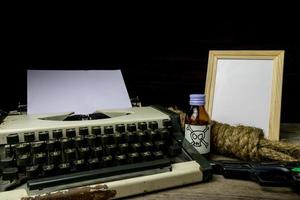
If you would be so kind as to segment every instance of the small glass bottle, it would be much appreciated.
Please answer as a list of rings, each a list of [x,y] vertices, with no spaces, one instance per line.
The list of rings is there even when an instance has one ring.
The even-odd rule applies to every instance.
[[[210,118],[204,107],[205,103],[205,95],[203,94],[191,94],[190,97],[190,109],[187,114],[185,120],[185,136],[186,140],[190,142],[199,153],[203,155],[208,159],[209,159],[210,149]]]

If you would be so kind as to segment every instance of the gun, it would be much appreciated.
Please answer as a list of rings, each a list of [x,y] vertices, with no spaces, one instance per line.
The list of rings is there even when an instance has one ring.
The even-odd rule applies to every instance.
[[[263,186],[270,186],[291,187],[296,193],[300,193],[300,162],[250,162],[238,161],[220,160],[218,161],[211,161],[211,165],[213,169],[213,174],[220,174],[224,176],[224,178],[234,179],[251,180],[257,182]]]

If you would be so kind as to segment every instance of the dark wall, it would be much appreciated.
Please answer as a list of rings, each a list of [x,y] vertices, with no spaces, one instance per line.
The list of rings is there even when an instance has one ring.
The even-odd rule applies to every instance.
[[[83,35],[72,32],[60,32],[55,30],[45,33],[44,29],[37,32],[24,33],[19,37],[11,37],[4,41],[7,47],[1,66],[1,89],[0,108],[4,110],[11,110],[16,108],[18,102],[26,103],[26,69],[78,69],[82,70],[95,69],[121,69],[127,86],[128,91],[131,97],[139,96],[144,105],[150,104],[177,105],[184,110],[188,104],[188,94],[196,92],[204,92],[208,54],[209,50],[236,50],[240,49],[267,50],[285,50],[285,55],[282,102],[282,122],[300,122],[298,115],[300,109],[298,93],[300,80],[300,45],[299,34],[292,25],[287,24],[255,23],[245,26],[238,23],[224,22],[217,26],[213,24],[207,23],[197,27],[185,26],[166,26],[138,28],[127,27],[122,29],[116,28],[109,31],[100,27],[100,31],[87,30]]]

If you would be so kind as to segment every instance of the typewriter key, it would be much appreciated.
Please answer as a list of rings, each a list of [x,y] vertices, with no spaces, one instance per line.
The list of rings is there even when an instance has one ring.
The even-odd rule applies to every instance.
[[[73,146],[74,140],[70,138],[61,138],[60,140],[61,148],[64,149],[72,148]]]
[[[96,144],[96,135],[88,135],[84,138],[87,140],[87,144],[91,147],[95,146]]]
[[[100,167],[100,163],[98,158],[91,158],[93,159],[89,159],[88,162],[90,169],[96,169]]]
[[[59,130],[53,130],[52,135],[53,138],[55,139],[59,139],[63,137],[63,134],[61,129],[57,129]]]
[[[161,141],[158,141],[154,142],[155,149],[158,151],[165,151],[165,146],[166,148],[165,142],[160,140]]]
[[[131,144],[131,149],[135,152],[140,152],[142,149],[142,147],[140,143],[135,143]]]
[[[154,159],[163,159],[164,157],[164,155],[162,151],[156,151],[154,152],[153,153]]]
[[[66,137],[68,138],[72,138],[76,136],[76,132],[75,128],[69,128],[71,129],[66,129]]]
[[[7,144],[10,145],[19,143],[19,138],[18,134],[9,134],[6,139],[7,139]]]
[[[147,136],[143,131],[137,131],[136,133],[137,137],[137,141],[140,142],[144,142],[146,140]]]
[[[40,173],[39,166],[37,165],[33,165],[35,166],[30,166],[26,167],[26,174],[27,178],[31,178],[29,179],[35,178],[39,176],[39,171]]]
[[[169,119],[165,119],[161,122],[163,122],[163,127],[164,127],[169,130],[173,129],[172,128],[172,121]]]
[[[145,152],[146,151],[152,151],[153,149],[153,143],[151,142],[147,142],[143,143],[143,144]]]
[[[15,150],[17,155],[23,154],[30,153],[30,145],[27,143],[20,143],[15,145]]]
[[[8,157],[0,159],[0,170],[4,168],[6,168],[15,167],[15,163],[16,165],[14,158],[12,157]]]
[[[168,145],[171,141],[170,136],[170,132],[165,128],[161,129],[158,129],[157,131],[161,140],[164,140],[168,142]]]
[[[74,161],[74,165],[76,169],[76,170],[80,171],[85,170],[86,166],[85,165],[85,160],[83,159],[79,159],[81,160],[76,160]]]
[[[76,147],[79,148],[86,146],[86,144],[83,136],[81,135],[79,136],[77,136],[74,138],[75,144]]]
[[[61,165],[60,163],[58,167],[60,171],[59,172],[60,174],[64,174],[69,172],[70,170],[70,164],[68,163],[61,163]]]
[[[132,132],[136,131],[137,129],[136,128],[136,124],[134,123],[130,124],[127,124],[127,131]]]
[[[147,123],[145,122],[139,122],[138,125],[138,129],[142,131],[147,130]]]
[[[57,164],[61,162],[62,158],[61,151],[53,151],[55,152],[50,152],[49,155],[49,160],[51,164]]]
[[[116,152],[117,148],[116,144],[110,144],[112,145],[107,145],[106,148],[106,154],[109,155],[114,155]]]
[[[79,159],[87,159],[89,155],[90,151],[89,153],[89,148],[87,147],[81,147],[83,148],[78,148],[78,155]]]
[[[113,134],[113,139],[116,144],[117,144],[121,143],[123,139],[123,135],[117,132],[118,133]]]
[[[45,143],[43,142],[34,142],[36,143],[31,143],[31,150],[33,154],[40,153],[40,152],[44,152],[46,150],[45,145]]]
[[[121,154],[126,154],[128,151],[128,143],[121,143],[123,144],[119,144],[119,150]]]
[[[79,135],[85,136],[89,134],[88,127],[80,127],[79,130]]]
[[[42,164],[46,163],[47,156],[46,153],[38,153],[33,155],[35,162],[35,164]]]
[[[152,160],[152,155],[150,151],[145,151],[147,152],[142,152],[141,155],[143,161],[148,161]]]
[[[104,134],[113,134],[114,131],[112,126],[104,126]]]
[[[101,127],[99,126],[96,126],[92,127],[92,134],[95,135],[100,135],[101,133]]]
[[[49,140],[49,132],[47,131],[42,131],[44,132],[39,132],[38,135],[38,137],[40,141],[44,141]]]
[[[128,132],[124,134],[125,136],[125,141],[129,143],[132,143],[136,141],[136,132]]]
[[[52,140],[48,140],[46,143],[46,150],[49,151],[53,151],[60,148],[60,143],[59,141],[55,139],[50,139]]]
[[[21,154],[23,155],[19,155],[17,158],[16,163],[17,161],[17,166],[20,167],[24,167],[30,164],[30,154]]]
[[[34,132],[30,132],[28,133],[24,133],[24,141],[28,143],[36,141],[35,140],[35,133]]]
[[[51,176],[55,174],[55,168],[54,164],[49,164],[51,165],[44,165],[43,167],[44,175],[47,176]]]
[[[2,172],[2,180],[7,181],[13,182],[11,181],[18,179],[18,168],[12,167],[14,168],[4,168]]]
[[[66,149],[64,154],[65,156],[65,161],[67,162],[71,162],[75,160],[76,156],[76,149],[74,148],[72,149]]]
[[[131,153],[129,153],[128,156],[128,162],[131,163],[136,163],[140,161],[140,158],[139,153],[135,152]]]
[[[116,164],[118,165],[122,165],[127,163],[127,158],[125,154],[120,155],[116,156]]]
[[[157,132],[152,130],[147,130],[145,131],[147,135],[147,136],[149,139],[149,140],[154,142],[155,141],[159,139],[159,136]]]
[[[112,156],[110,155],[106,156],[104,156],[102,157],[102,161],[103,167],[107,167],[112,166]]]
[[[98,157],[102,157],[103,153],[103,148],[100,146],[96,147],[93,147],[91,148],[92,156],[100,158]]]
[[[156,121],[153,121],[149,122],[149,127],[151,130],[155,130],[158,129],[158,123]]]
[[[125,132],[125,125],[123,124],[117,124],[116,127],[116,132],[121,133]]]

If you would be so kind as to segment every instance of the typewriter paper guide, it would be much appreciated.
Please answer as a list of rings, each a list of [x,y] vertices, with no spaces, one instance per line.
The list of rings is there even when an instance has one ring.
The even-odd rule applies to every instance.
[[[127,90],[120,70],[92,70],[84,71],[40,70],[27,70],[27,102],[28,106],[27,113],[32,114],[58,113],[63,112],[74,112],[77,114],[86,114],[93,113],[97,110],[104,109],[118,109],[131,108],[131,104]]]

